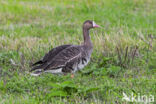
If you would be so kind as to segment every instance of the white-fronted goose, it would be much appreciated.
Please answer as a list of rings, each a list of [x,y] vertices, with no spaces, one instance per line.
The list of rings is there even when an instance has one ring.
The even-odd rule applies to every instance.
[[[83,27],[83,33],[84,43],[81,45],[62,45],[52,49],[49,53],[46,54],[43,58],[32,65],[34,67],[31,70],[31,72],[34,71],[31,75],[37,76],[41,74],[43,72],[60,73],[73,73],[83,68],[87,65],[90,60],[90,57],[92,52],[93,46],[89,35],[89,31],[91,28],[100,27],[93,21],[88,20],[84,22]]]

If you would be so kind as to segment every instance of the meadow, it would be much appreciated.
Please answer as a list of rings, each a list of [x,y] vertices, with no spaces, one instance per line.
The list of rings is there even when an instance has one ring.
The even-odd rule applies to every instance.
[[[0,0],[0,104],[119,104],[138,103],[129,101],[122,100],[124,93],[129,96],[133,93],[135,97],[145,95],[149,98],[151,94],[156,98],[156,0]],[[94,47],[90,64],[82,70],[76,73],[74,78],[71,78],[69,74],[65,76],[58,75],[54,75],[46,73],[38,77],[31,76],[29,71],[31,68],[31,64],[38,60],[51,49],[62,44],[80,44],[83,42],[82,29],[82,25],[85,20],[94,20],[101,28],[91,30],[90,34]],[[143,101],[148,103],[149,101],[145,98]],[[150,103],[155,104],[156,100],[155,101]]]

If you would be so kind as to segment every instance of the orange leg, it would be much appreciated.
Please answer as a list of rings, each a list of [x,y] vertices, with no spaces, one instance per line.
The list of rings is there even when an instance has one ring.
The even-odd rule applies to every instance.
[[[72,72],[71,77],[72,78],[74,78],[74,74]]]

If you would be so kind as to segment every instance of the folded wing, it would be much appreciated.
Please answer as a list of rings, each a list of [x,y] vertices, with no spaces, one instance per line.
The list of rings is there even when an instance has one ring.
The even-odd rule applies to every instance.
[[[49,61],[50,63],[51,59],[52,61],[55,56],[56,56],[65,49],[73,45],[61,45],[63,46],[59,46],[55,48],[54,48],[47,53],[43,58],[32,65],[34,67],[30,70],[33,71],[37,69],[41,69],[47,66],[48,64]]]
[[[65,67],[67,64],[68,63],[74,63],[72,64],[76,63],[73,61],[75,61],[81,57],[82,55],[82,51],[80,46],[73,46],[69,47],[60,52],[60,53],[53,58],[53,60],[49,61],[47,65],[44,69],[45,70],[55,70],[56,69]]]

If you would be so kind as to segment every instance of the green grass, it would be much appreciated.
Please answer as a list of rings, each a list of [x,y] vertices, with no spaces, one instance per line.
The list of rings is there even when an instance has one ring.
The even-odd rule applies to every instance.
[[[130,96],[132,92],[137,96],[139,95],[152,95],[156,97],[156,40],[156,0],[74,0],[21,0],[1,0],[0,3],[0,104],[43,104],[47,103],[56,104],[62,104],[67,103],[78,104],[82,103],[87,104],[100,104],[107,103],[111,104],[118,103],[116,104],[126,103],[126,101],[122,101],[123,92]],[[31,69],[30,65],[39,59],[52,48],[62,44],[80,44],[83,42],[82,31],[82,23],[88,19],[93,20],[103,28],[95,29],[90,31],[91,38],[94,44],[94,48],[91,61],[88,66],[83,69],[82,72],[78,72],[75,74],[75,78],[71,79],[70,75],[64,76],[48,74],[44,74],[38,77],[34,77],[30,76],[29,71]]]

